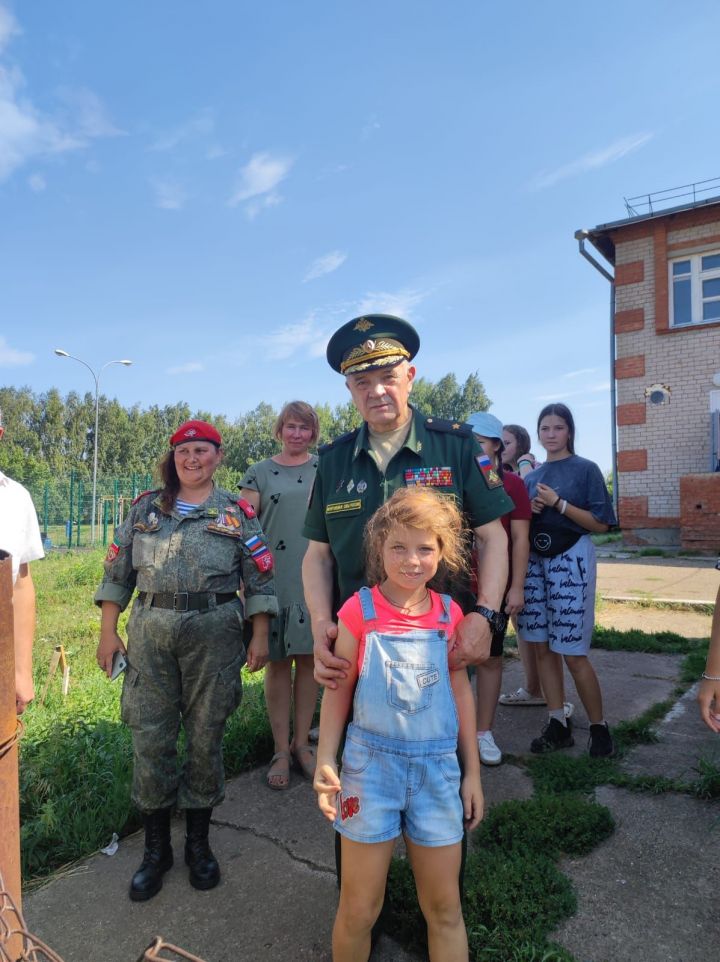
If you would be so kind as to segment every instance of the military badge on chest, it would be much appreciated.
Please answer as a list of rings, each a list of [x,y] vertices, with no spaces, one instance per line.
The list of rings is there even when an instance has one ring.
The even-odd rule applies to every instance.
[[[158,517],[155,511],[151,511],[147,516],[145,520],[138,520],[133,526],[133,530],[140,533],[151,533],[157,531],[160,526]]]
[[[448,467],[432,466],[434,467],[418,467],[405,469],[404,476],[406,486],[453,487],[453,478],[452,469]]]
[[[230,511],[218,513],[216,518],[208,524],[208,530],[218,534],[237,538],[241,537],[241,523],[238,517]]]

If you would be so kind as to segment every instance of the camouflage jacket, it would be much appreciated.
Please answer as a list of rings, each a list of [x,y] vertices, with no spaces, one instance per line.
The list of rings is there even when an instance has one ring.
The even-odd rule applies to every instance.
[[[173,509],[168,515],[160,506],[159,491],[149,491],[137,498],[123,523],[117,528],[104,562],[104,577],[95,595],[95,602],[112,601],[124,609],[130,601],[134,590],[156,593],[177,592],[202,592],[231,593],[244,586],[245,616],[249,618],[258,613],[278,614],[272,570],[272,559],[260,525],[251,506],[228,491],[215,487],[206,503],[184,516]]]

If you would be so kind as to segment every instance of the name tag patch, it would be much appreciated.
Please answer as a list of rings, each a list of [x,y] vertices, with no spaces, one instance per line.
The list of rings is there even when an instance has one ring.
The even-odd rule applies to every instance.
[[[354,499],[348,501],[331,503],[326,505],[325,512],[326,515],[331,515],[359,511],[362,507],[362,499]]]
[[[416,680],[420,689],[436,684],[439,680],[440,677],[439,670],[436,669],[417,676]]]
[[[451,467],[419,467],[406,469],[404,473],[405,483],[408,486],[420,486],[449,487],[453,486],[453,477]]]

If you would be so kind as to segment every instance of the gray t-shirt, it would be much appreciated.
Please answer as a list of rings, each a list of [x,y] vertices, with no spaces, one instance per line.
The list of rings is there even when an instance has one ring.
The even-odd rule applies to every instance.
[[[600,522],[613,526],[617,524],[610,496],[600,469],[594,462],[576,455],[572,455],[561,460],[548,462],[541,465],[525,476],[524,480],[530,499],[536,495],[538,481],[556,490],[559,496],[578,508],[590,511],[594,518]],[[540,524],[567,529],[584,535],[588,531],[554,508],[546,507],[539,515],[533,514],[531,527]]]

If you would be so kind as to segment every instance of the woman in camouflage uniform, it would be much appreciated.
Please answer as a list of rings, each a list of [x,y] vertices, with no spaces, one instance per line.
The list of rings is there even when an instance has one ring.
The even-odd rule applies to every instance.
[[[213,476],[222,459],[221,436],[210,423],[190,420],[171,435],[171,449],[159,465],[164,487],[138,496],[106,556],[104,578],[94,598],[103,611],[97,663],[110,676],[116,651],[128,655],[121,704],[122,717],[132,730],[134,761],[132,799],[142,814],[145,827],[145,856],[130,885],[130,898],[138,902],[152,897],[161,889],[163,873],[174,863],[170,841],[170,815],[175,804],[186,811],[187,826],[185,853],[192,886],[202,889],[214,888],[221,875],[207,840],[212,808],[223,800],[224,782],[221,745],[226,721],[241,700],[240,670],[245,661],[251,671],[261,668],[267,659],[269,617],[278,613],[272,573],[273,561],[252,505],[214,485]],[[118,618],[137,588],[138,594],[128,622],[128,652],[117,632]],[[186,759],[180,771],[177,766],[177,739],[181,721],[186,735]],[[243,618],[252,619],[253,635],[246,654],[242,641]],[[244,586],[245,611],[236,591]]]

